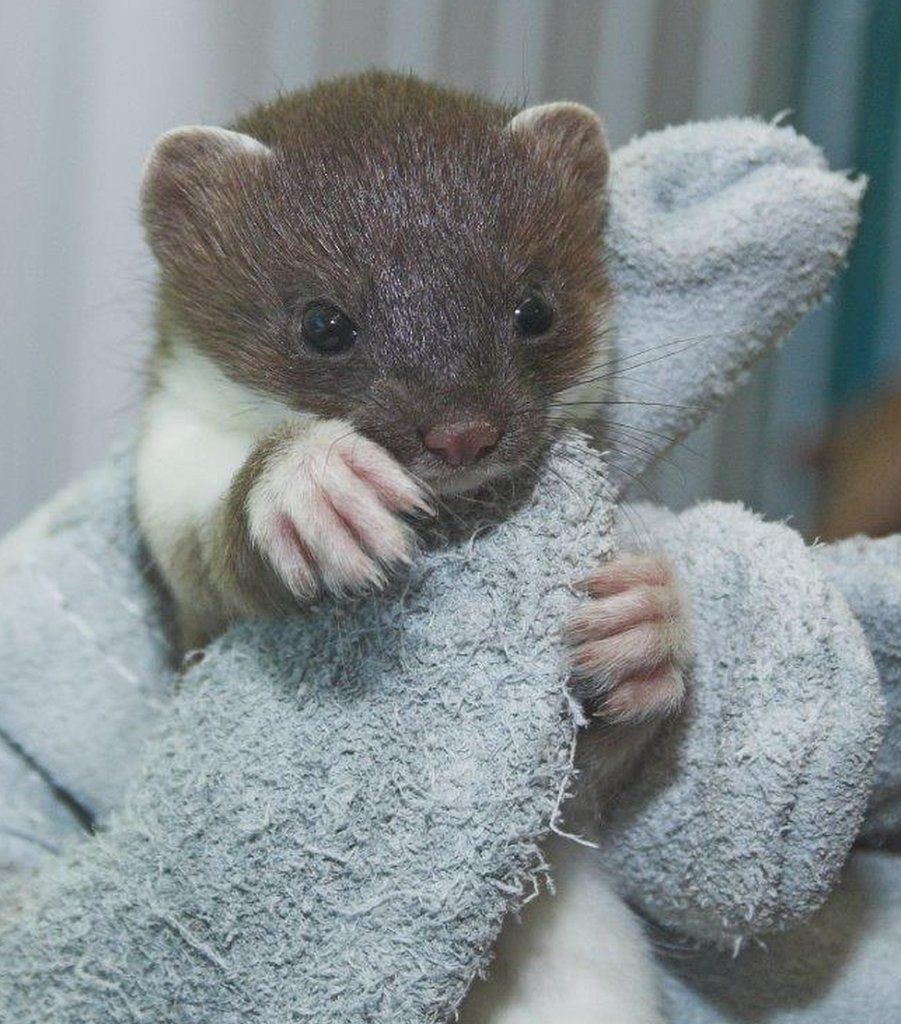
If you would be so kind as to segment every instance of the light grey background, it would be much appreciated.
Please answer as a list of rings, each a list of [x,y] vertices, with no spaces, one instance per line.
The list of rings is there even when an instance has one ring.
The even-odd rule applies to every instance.
[[[145,153],[158,133],[179,123],[226,123],[234,112],[283,89],[295,88],[321,76],[377,64],[410,69],[446,83],[531,102],[555,98],[579,99],[599,109],[616,144],[649,127],[695,118],[754,111],[771,117],[797,96],[799,39],[810,32],[808,5],[794,0],[362,0],[82,0],[0,0],[0,101],[3,147],[0,178],[0,528],[96,460],[133,418],[140,399],[142,358],[147,349],[152,268],[137,222],[135,196]],[[765,380],[729,414],[743,430],[724,430],[722,418],[669,467],[655,485],[678,505],[707,492],[734,494],[804,513],[808,495],[789,467],[782,482],[765,469],[767,451],[781,449],[785,432],[797,428],[798,396],[774,400],[777,389]],[[815,17],[832,17],[853,51],[854,13],[862,3],[835,0]],[[837,132],[833,112],[841,94],[822,110],[823,131]],[[814,423],[823,401],[810,394],[804,415]],[[808,344],[822,349],[825,328],[820,326]]]

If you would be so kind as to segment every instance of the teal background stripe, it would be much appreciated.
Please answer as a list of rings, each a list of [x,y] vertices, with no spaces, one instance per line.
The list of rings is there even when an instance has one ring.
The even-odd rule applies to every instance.
[[[858,397],[873,384],[879,371],[877,355],[884,304],[883,291],[891,229],[891,198],[894,164],[898,157],[898,105],[901,82],[901,4],[896,0],[870,0],[860,70],[861,86],[858,98],[855,138],[855,168],[868,175],[869,185],[864,202],[861,228],[843,284],[836,327],[829,395],[834,405],[844,405]]]

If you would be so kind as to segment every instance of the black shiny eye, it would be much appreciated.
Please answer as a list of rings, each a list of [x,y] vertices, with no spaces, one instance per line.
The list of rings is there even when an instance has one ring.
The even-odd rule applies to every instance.
[[[302,335],[307,344],[318,352],[325,354],[338,354],[351,348],[357,339],[357,329],[349,317],[332,304],[322,301],[312,301],[305,307],[302,316]]]
[[[526,336],[535,336],[543,334],[549,330],[553,323],[554,317],[554,312],[547,300],[538,292],[532,292],[522,299],[514,311],[514,323],[519,333]]]

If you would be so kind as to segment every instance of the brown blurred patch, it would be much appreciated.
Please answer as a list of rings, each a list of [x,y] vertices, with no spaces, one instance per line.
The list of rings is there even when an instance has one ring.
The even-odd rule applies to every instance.
[[[826,541],[861,533],[876,537],[901,531],[901,385],[894,388],[850,410],[835,421],[828,435],[813,451],[813,460],[823,482],[822,499],[815,533]]]

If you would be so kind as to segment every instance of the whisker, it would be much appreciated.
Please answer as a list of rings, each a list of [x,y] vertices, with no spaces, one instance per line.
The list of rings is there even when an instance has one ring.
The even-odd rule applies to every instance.
[[[595,363],[593,368],[616,368],[626,371],[654,362],[671,354],[678,354],[706,340],[713,338],[741,338],[752,332],[751,324],[731,330],[721,330],[669,339],[663,342],[629,354],[620,359],[616,351],[612,351],[609,359],[604,362]],[[633,361],[658,352],[671,347],[677,351],[663,353],[653,360],[636,365]],[[591,383],[596,379],[603,379],[592,377],[574,379],[573,385]]]
[[[680,449],[684,450],[696,458],[701,458],[700,453],[693,447],[680,438],[634,424],[629,424],[606,419],[605,424],[620,430],[628,431],[665,441],[670,446],[680,445]],[[666,455],[665,451],[655,450],[655,458],[660,458]]]
[[[618,429],[628,431],[666,442],[673,445],[678,439],[666,433],[662,432],[650,427],[608,419],[604,424]]]
[[[580,406],[604,406],[635,405],[685,410],[689,409],[689,406],[673,403],[657,402],[640,399],[626,399],[619,397],[617,398],[606,398],[590,400],[554,401],[548,403],[550,408],[564,408]]]
[[[618,438],[616,448],[610,448],[625,456],[644,456],[649,459],[653,459],[657,457],[659,449],[642,443],[640,440],[632,438]]]
[[[621,512],[627,518],[630,530],[634,537],[640,541],[644,541],[646,546],[650,546],[651,540],[651,532],[646,521],[639,511],[635,503],[628,500],[619,500],[617,507],[617,512]],[[639,523],[636,527],[636,519]]]
[[[640,362],[630,362],[611,363],[604,373],[578,381],[575,386],[581,386],[615,378],[620,379],[628,379],[627,375],[638,369],[655,364],[674,355],[680,354],[700,342],[691,342],[673,350],[656,355],[652,358],[647,359]]]

